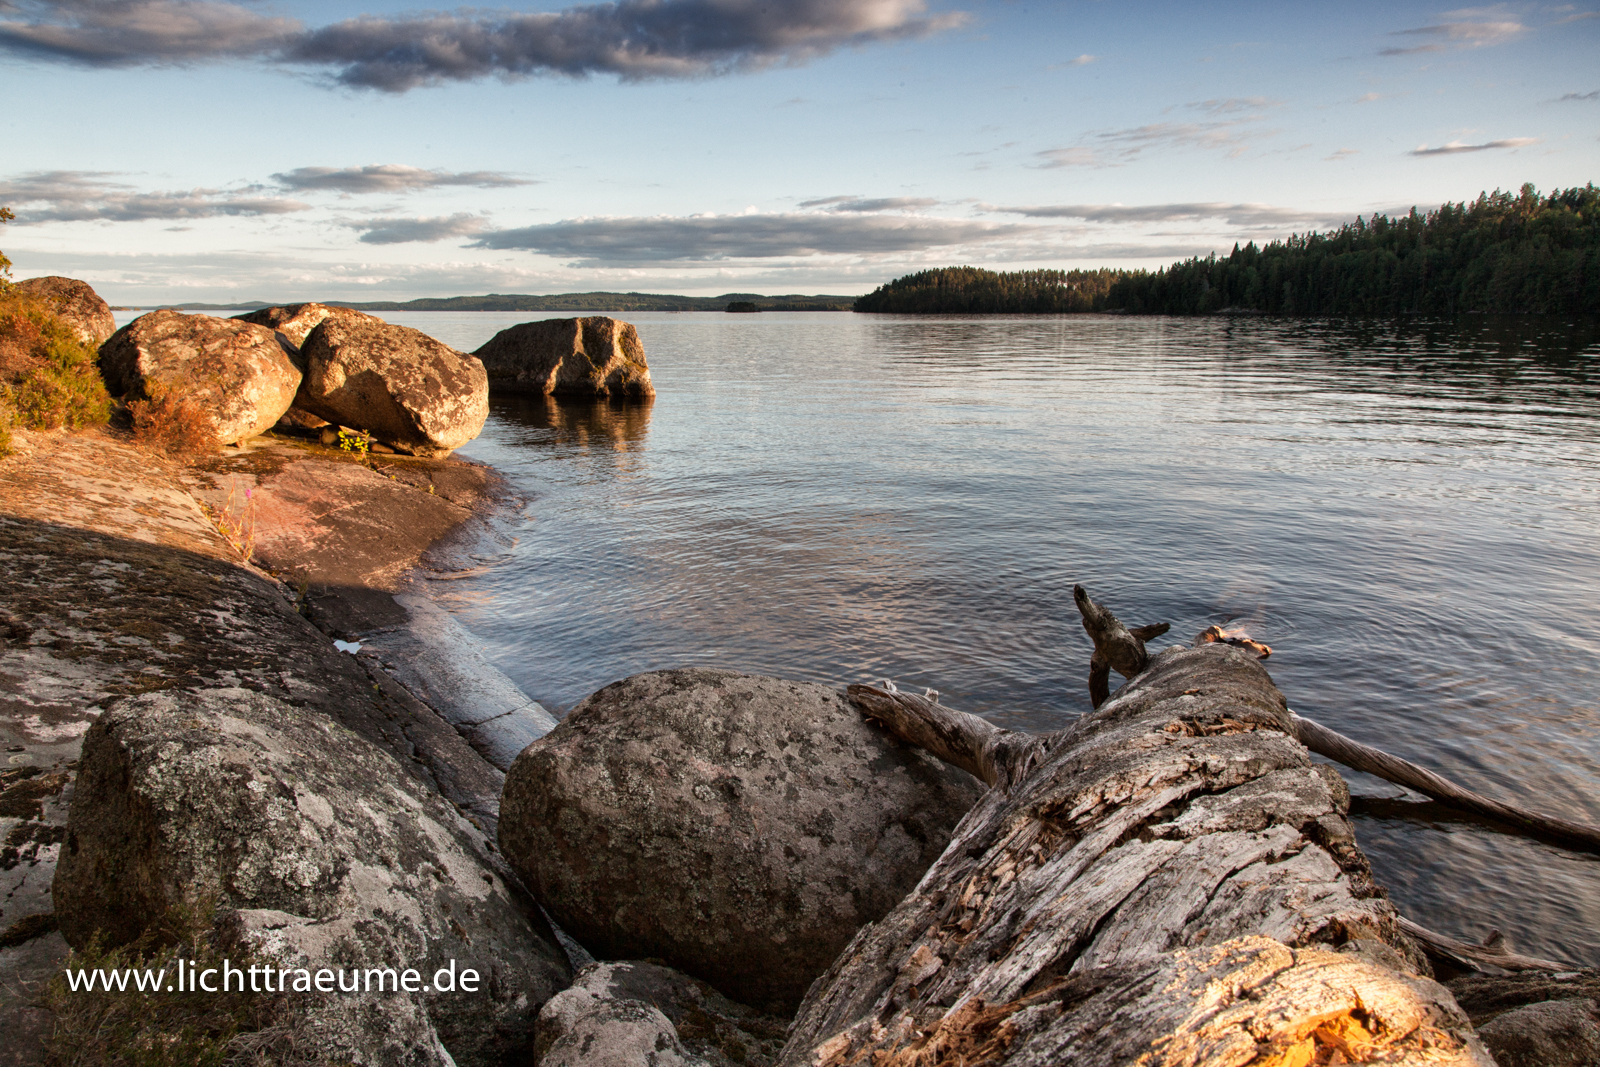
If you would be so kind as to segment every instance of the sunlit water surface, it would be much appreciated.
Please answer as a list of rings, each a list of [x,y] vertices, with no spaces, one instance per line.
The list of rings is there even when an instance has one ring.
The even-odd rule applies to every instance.
[[[890,677],[1011,728],[1053,730],[1087,710],[1088,643],[1071,600],[1078,581],[1131,624],[1167,620],[1184,640],[1211,622],[1241,622],[1276,651],[1266,665],[1297,711],[1488,793],[1569,817],[1600,821],[1600,380],[1594,326],[1534,321],[1396,324],[1115,318],[902,318],[819,313],[746,315],[634,313],[660,395],[652,406],[608,407],[496,398],[485,433],[461,452],[501,469],[529,501],[510,548],[479,576],[435,585],[435,592],[489,645],[493,660],[534,697],[561,711],[607,683],[642,670],[705,663],[838,685]],[[1407,914],[1438,930],[1475,939],[1497,926],[1524,952],[1600,966],[1600,857],[1567,852],[1425,807],[1383,802],[1401,790],[1351,773],[1359,835],[1380,879]],[[483,313],[386,314],[468,351],[527,315]]]

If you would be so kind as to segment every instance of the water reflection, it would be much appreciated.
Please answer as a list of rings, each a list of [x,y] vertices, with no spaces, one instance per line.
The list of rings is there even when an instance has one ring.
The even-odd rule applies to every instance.
[[[618,452],[642,450],[649,429],[653,399],[621,401],[607,400],[591,401],[545,396],[492,396],[490,406],[492,415],[510,425],[519,425],[535,431],[549,431],[543,436],[549,443],[581,447],[608,447]]]

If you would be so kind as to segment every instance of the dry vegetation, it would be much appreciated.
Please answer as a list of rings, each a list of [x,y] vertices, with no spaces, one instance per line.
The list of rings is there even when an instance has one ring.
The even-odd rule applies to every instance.
[[[10,449],[10,428],[17,426],[33,429],[73,429],[107,422],[112,405],[97,367],[95,350],[80,342],[70,327],[39,302],[5,287],[0,289],[0,454]]]
[[[173,455],[193,455],[217,452],[215,422],[202,403],[188,391],[176,385],[151,384],[147,386],[148,398],[129,401],[128,405],[135,439],[148,446]]]

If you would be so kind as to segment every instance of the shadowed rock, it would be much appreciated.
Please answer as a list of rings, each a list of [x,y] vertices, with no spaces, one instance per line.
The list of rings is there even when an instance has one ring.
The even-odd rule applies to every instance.
[[[655,395],[643,348],[634,325],[608,317],[598,316],[524,323],[500,332],[474,354],[484,362],[492,392],[596,398],[649,398]]]
[[[501,848],[557,922],[600,958],[654,957],[710,983],[734,1000],[764,1008],[793,1006],[861,926],[893,908],[945,846],[953,827],[980,793],[977,781],[872,729],[836,692],[819,685],[700,668],[644,673],[607,687],[587,698],[550,734],[526,748],[507,773],[499,832]]]
[[[14,288],[43,302],[73,329],[83,343],[93,349],[105,342],[116,330],[113,314],[105,301],[84,281],[58,276],[44,276],[16,282]]]
[[[137,399],[148,398],[163,389],[183,389],[200,402],[215,421],[217,443],[244,441],[271,428],[290,407],[301,383],[301,374],[271,330],[259,325],[205,315],[189,315],[165,308],[140,317],[115,333],[100,349],[100,366],[111,394]]]
[[[300,351],[307,373],[293,405],[331,423],[363,429],[387,446],[415,455],[442,456],[477,436],[488,414],[487,381],[482,363],[414,329],[388,324],[374,318],[334,315],[312,329]]]
[[[446,802],[418,785],[391,757],[329,719],[246,689],[213,689],[196,692],[167,691],[124,700],[105,713],[88,733],[53,892],[57,918],[69,943],[81,947],[98,931],[114,945],[130,941],[174,904],[208,899],[237,912],[242,939],[282,968],[415,968],[427,983],[449,960],[482,976],[478,993],[385,994],[380,1012],[367,996],[305,993],[290,999],[293,1030],[327,1062],[399,1063],[440,1040],[459,1065],[493,1063],[528,1046],[537,1008],[567,982],[568,967],[548,928],[504,880],[471,828]]]
[[[1600,1011],[1593,1000],[1575,998],[1535,1003],[1501,1014],[1479,1028],[1479,1034],[1500,1067],[1593,1067],[1600,1064]]]

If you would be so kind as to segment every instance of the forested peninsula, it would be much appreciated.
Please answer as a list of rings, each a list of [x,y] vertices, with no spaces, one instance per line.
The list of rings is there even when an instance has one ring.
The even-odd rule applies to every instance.
[[[1592,183],[1542,195],[1529,183],[1517,193],[1497,191],[1469,201],[1405,215],[1360,217],[1332,232],[1297,235],[1259,247],[1252,242],[1224,256],[1195,257],[1156,271],[1034,271],[999,273],[968,267],[929,270],[894,280],[854,302],[856,311],[899,313],[1054,313],[1088,311],[1189,315],[1244,313],[1310,316],[1493,313],[1591,314],[1600,311],[1600,189]]]

